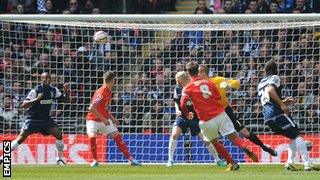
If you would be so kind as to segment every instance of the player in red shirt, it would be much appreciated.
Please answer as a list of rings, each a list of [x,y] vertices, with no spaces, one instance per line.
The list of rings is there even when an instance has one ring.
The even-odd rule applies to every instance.
[[[98,89],[93,96],[92,101],[89,108],[89,112],[86,117],[86,123],[87,133],[89,137],[90,141],[90,145],[92,154],[94,159],[91,166],[98,166],[98,161],[96,149],[97,149],[96,141],[96,137],[97,133],[103,133],[114,139],[119,149],[129,161],[131,165],[135,166],[139,166],[142,164],[135,160],[134,160],[130,153],[128,148],[124,142],[121,135],[116,127],[119,123],[114,117],[108,110],[108,107],[111,101],[111,89],[114,84],[115,78],[115,73],[111,71],[104,73],[103,77],[104,85]]]
[[[224,110],[224,106],[220,103],[221,97],[219,92],[214,83],[207,78],[203,78],[198,76],[199,72],[199,65],[194,62],[189,62],[186,66],[188,73],[191,78],[191,80],[187,86],[183,90],[181,102],[181,108],[183,113],[190,119],[192,119],[193,115],[192,113],[188,112],[187,105],[188,100],[191,100],[194,108],[199,118],[199,125],[205,140],[210,141],[214,146],[218,153],[227,161],[229,167],[225,170],[238,170],[239,166],[230,156],[224,147],[218,142],[219,133],[223,136],[227,136],[231,141],[239,147],[242,148],[247,155],[257,163],[257,159],[256,155],[246,148],[242,139],[238,137],[235,131],[234,126],[232,122]]]

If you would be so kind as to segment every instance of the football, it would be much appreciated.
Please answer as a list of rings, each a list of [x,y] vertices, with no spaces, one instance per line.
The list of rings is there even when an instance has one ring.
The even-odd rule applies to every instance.
[[[106,32],[104,31],[97,31],[94,35],[93,39],[95,43],[100,44],[105,44],[107,41],[108,36]]]

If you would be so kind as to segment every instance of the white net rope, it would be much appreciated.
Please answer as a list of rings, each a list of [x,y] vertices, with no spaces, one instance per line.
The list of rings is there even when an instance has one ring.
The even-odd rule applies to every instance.
[[[173,91],[175,84],[174,76],[177,71],[183,70],[186,63],[192,60],[210,65],[210,76],[222,75],[227,78],[235,78],[241,80],[241,90],[229,92],[230,102],[240,120],[252,131],[260,135],[263,141],[281,151],[285,151],[281,144],[286,142],[283,137],[270,135],[269,129],[265,127],[261,114],[261,108],[257,96],[257,84],[263,76],[263,67],[266,61],[274,58],[280,65],[280,73],[284,86],[283,92],[285,96],[295,96],[299,101],[292,109],[293,117],[297,120],[302,133],[314,146],[310,156],[317,161],[320,157],[319,150],[319,123],[320,109],[319,100],[320,66],[319,61],[320,21],[310,20],[266,20],[260,21],[255,20],[187,21],[172,20],[152,21],[61,21],[12,20],[0,21],[0,112],[0,130],[4,139],[14,137],[20,129],[27,113],[18,107],[25,98],[27,93],[39,83],[39,75],[43,72],[51,72],[53,79],[52,84],[61,89],[64,82],[70,82],[72,91],[71,103],[56,103],[52,108],[52,115],[66,136],[68,162],[83,163],[90,160],[88,144],[85,134],[85,116],[93,93],[102,83],[101,75],[108,70],[117,72],[117,83],[113,91],[113,98],[110,110],[120,122],[119,131],[124,133],[131,153],[143,162],[165,162],[167,157],[169,133],[175,118]],[[211,157],[198,138],[187,135],[179,141],[175,157],[178,162],[212,162]],[[48,148],[51,140],[46,141],[39,135],[26,142],[31,154],[21,155],[24,149],[19,149],[15,162],[21,163],[40,162],[47,163],[54,160],[52,153],[43,153],[44,159],[34,156],[42,150],[31,145],[42,144]],[[99,154],[106,162],[124,162],[123,158],[112,141],[107,141],[102,137],[103,143],[99,144]],[[94,32],[102,30],[108,33],[108,42],[103,45],[95,44],[92,39]],[[272,158],[253,145],[262,162],[282,162],[284,157]],[[227,140],[224,145],[232,152],[234,158],[243,162],[248,161],[240,150],[235,150]],[[71,157],[74,142],[83,145],[82,151],[76,151],[78,157]]]

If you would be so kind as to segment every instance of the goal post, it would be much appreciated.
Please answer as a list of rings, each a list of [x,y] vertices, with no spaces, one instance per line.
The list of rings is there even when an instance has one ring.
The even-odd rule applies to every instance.
[[[102,74],[109,69],[117,73],[117,82],[113,90],[113,98],[109,109],[120,122],[119,131],[124,134],[124,138],[133,156],[144,163],[165,163],[168,158],[168,146],[171,129],[175,119],[173,92],[175,85],[174,77],[177,72],[183,70],[186,63],[192,60],[209,65],[210,76],[219,75],[240,80],[242,87],[238,90],[230,90],[228,94],[231,105],[240,121],[244,123],[248,129],[257,134],[265,144],[278,150],[279,156],[272,157],[260,148],[246,140],[249,147],[259,155],[259,163],[285,163],[289,139],[275,135],[264,124],[261,114],[261,106],[257,97],[257,84],[263,76],[263,67],[267,60],[275,60],[279,66],[279,75],[284,86],[282,95],[295,97],[298,102],[292,108],[292,116],[297,122],[304,138],[313,145],[310,154],[315,163],[320,163],[320,102],[319,98],[320,72],[320,14],[294,14],[238,15],[0,15],[0,141],[7,139],[14,139],[21,128],[27,112],[20,108],[20,103],[25,99],[28,92],[39,83],[39,75],[43,72],[50,72],[52,76],[52,84],[61,89],[64,82],[70,82],[72,91],[71,103],[53,103],[52,116],[63,132],[65,145],[64,155],[69,163],[89,163],[92,159],[85,127],[85,117],[93,93],[102,83]],[[54,138],[37,134],[32,136],[13,153],[13,163],[54,163],[56,154]],[[212,163],[213,160],[199,138],[193,137],[187,132],[185,136],[181,136],[175,154],[175,161],[182,163]],[[109,163],[126,162],[113,141],[105,136],[98,136],[97,152],[100,160]],[[244,153],[227,140],[223,138],[224,144],[234,159],[240,162],[251,162]],[[93,42],[93,33],[100,30],[107,32],[108,40],[106,44],[100,45]]]

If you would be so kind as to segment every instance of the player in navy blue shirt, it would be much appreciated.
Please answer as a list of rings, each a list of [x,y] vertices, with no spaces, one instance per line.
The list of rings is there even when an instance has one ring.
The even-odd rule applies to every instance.
[[[55,100],[60,99],[64,100],[65,102],[69,101],[70,92],[70,88],[68,83],[63,85],[65,95],[63,95],[57,88],[50,85],[51,81],[51,76],[47,73],[43,73],[41,76],[42,83],[30,91],[26,99],[22,104],[21,107],[28,109],[28,115],[25,121],[20,133],[16,139],[11,143],[11,151],[17,148],[20,144],[24,142],[28,136],[34,133],[41,133],[44,135],[53,135],[56,139],[56,147],[58,151],[57,164],[66,164],[63,160],[63,147],[64,147],[62,134],[60,130],[50,116],[50,112],[52,104]],[[0,160],[2,164],[2,156]]]
[[[183,87],[187,85],[189,81],[189,77],[187,73],[185,71],[181,71],[176,74],[176,78],[177,86],[176,86],[174,91],[174,95],[176,114],[177,115],[172,132],[169,143],[169,156],[167,164],[167,167],[171,167],[173,165],[174,159],[173,161],[174,152],[176,148],[177,144],[177,141],[181,133],[185,134],[189,127],[192,136],[196,136],[197,134],[201,138],[208,149],[210,153],[219,166],[226,165],[226,163],[220,159],[216,151],[213,146],[210,142],[205,142],[203,139],[200,128],[198,124],[199,120],[195,114],[194,119],[190,120],[181,113],[180,102]],[[193,107],[191,101],[189,101],[187,106],[190,112],[194,112]]]
[[[277,134],[282,135],[292,140],[288,149],[288,160],[285,166],[287,170],[297,171],[297,169],[293,166],[296,152],[297,151],[300,153],[304,163],[304,169],[307,171],[314,169],[310,158],[308,154],[306,144],[301,136],[297,125],[290,115],[290,111],[288,106],[294,104],[295,100],[291,97],[287,98],[283,100],[282,98],[281,91],[282,87],[279,76],[278,77],[277,64],[273,61],[268,61],[265,66],[265,71],[266,75],[260,82],[258,86],[258,94],[261,102],[263,106],[263,114],[265,123]]]

